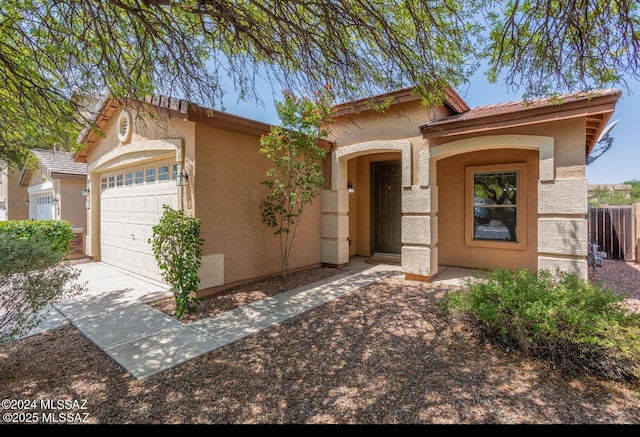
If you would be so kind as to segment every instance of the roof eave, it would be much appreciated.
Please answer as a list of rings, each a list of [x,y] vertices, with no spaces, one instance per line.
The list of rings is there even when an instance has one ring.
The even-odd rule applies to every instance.
[[[577,100],[556,105],[548,105],[540,107],[526,108],[516,111],[468,119],[447,121],[443,120],[422,125],[421,130],[424,138],[449,138],[461,135],[476,133],[484,133],[495,130],[549,122],[581,117],[587,117],[587,129],[586,154],[590,153],[595,144],[597,138],[604,128],[606,123],[613,113],[621,93],[617,92],[585,99]]]

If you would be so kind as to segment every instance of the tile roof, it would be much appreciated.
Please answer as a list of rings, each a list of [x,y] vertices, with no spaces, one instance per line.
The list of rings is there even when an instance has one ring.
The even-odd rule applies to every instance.
[[[426,128],[434,126],[440,126],[455,122],[471,120],[527,111],[543,108],[547,108],[552,110],[558,106],[574,102],[583,101],[597,97],[620,94],[621,92],[615,89],[603,89],[593,91],[570,94],[548,98],[542,98],[531,100],[521,100],[475,107],[468,111],[441,119],[426,123],[421,127]]]
[[[32,152],[37,158],[44,172],[50,175],[56,174],[67,175],[87,175],[87,163],[74,162],[72,153],[64,151],[58,151],[39,149],[33,149]]]

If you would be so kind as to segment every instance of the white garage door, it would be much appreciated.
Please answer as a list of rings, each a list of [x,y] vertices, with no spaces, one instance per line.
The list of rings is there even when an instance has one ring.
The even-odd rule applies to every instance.
[[[179,189],[175,182],[175,165],[171,163],[156,163],[136,168],[101,175],[100,227],[101,261],[161,281],[160,273],[152,251],[152,246],[149,240],[153,234],[152,229],[159,221],[163,212],[163,205],[166,204],[177,210]]]

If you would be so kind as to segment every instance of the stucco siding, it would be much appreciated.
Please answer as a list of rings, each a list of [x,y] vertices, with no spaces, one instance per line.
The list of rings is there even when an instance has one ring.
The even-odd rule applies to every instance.
[[[522,267],[536,270],[538,253],[537,240],[537,198],[536,191],[538,175],[538,151],[512,149],[498,149],[466,153],[445,158],[437,162],[438,204],[438,248],[439,264],[462,267],[487,269],[500,266],[511,269]],[[472,247],[465,245],[465,183],[465,167],[476,166],[526,162],[528,192],[526,207],[526,248],[510,250],[499,248]]]
[[[389,111],[383,113],[371,111],[367,111],[336,117],[332,126],[328,140],[335,141],[338,148],[367,141],[392,140],[405,139],[411,137],[421,136],[420,126],[435,117],[443,117],[449,114],[444,108],[426,109],[422,106],[420,100],[394,105]]]
[[[86,228],[87,219],[85,198],[81,196],[82,189],[86,186],[85,181],[72,181],[62,180],[60,184],[60,218],[69,222],[75,227]]]
[[[195,140],[195,168],[190,183],[193,187],[195,216],[202,220],[203,255],[224,254],[224,283],[231,283],[281,272],[279,238],[263,223],[259,206],[269,193],[268,188],[261,184],[271,164],[268,159],[259,153],[259,137],[198,124]],[[319,195],[311,205],[307,205],[298,226],[290,262],[291,269],[320,264],[321,260],[321,199]]]
[[[579,256],[587,256],[587,244],[586,244],[588,232],[587,227],[587,219],[549,218],[540,218],[538,223],[539,241],[539,252],[550,254],[559,254]]]

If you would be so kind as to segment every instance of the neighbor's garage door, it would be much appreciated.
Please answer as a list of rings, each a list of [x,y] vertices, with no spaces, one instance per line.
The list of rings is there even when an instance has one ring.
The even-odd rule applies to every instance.
[[[172,163],[158,163],[103,175],[101,179],[100,223],[101,261],[161,281],[159,270],[152,251],[152,246],[148,241],[152,236],[152,229],[159,221],[163,212],[163,205],[167,204],[176,210],[178,201],[178,188],[175,182],[175,169]]]

